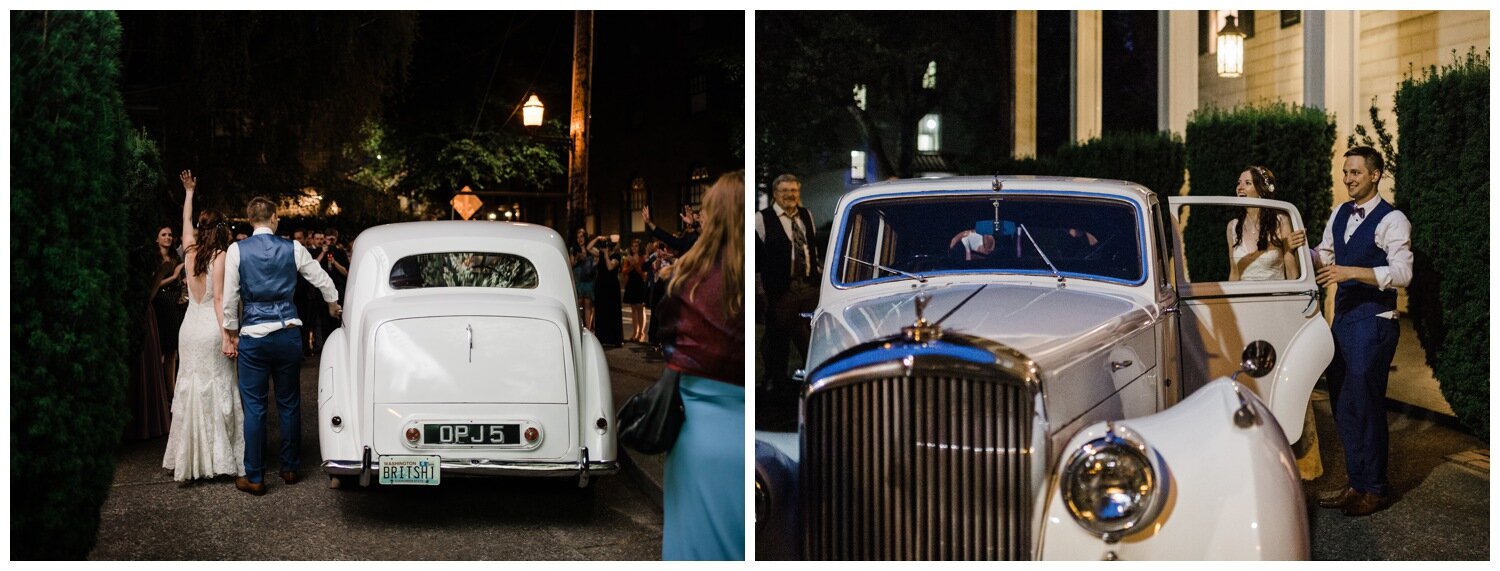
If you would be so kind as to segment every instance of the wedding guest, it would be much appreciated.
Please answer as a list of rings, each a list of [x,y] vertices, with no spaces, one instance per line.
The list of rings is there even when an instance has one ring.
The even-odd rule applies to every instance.
[[[593,303],[595,283],[597,273],[595,259],[590,250],[586,231],[580,227],[575,234],[575,242],[570,248],[570,259],[576,284],[577,300],[580,310],[580,318],[585,327],[592,330],[594,326],[594,308]]]
[[[155,305],[155,297],[159,294],[160,272],[154,272],[159,280],[151,285],[151,295],[141,317],[140,349],[129,364],[131,373],[126,395],[126,405],[132,414],[124,429],[123,436],[127,439],[137,440],[153,438],[167,433],[170,427],[168,395],[163,367]],[[159,229],[156,237],[160,247],[161,234]]]
[[[160,349],[167,394],[172,394],[177,364],[178,330],[181,324],[186,301],[182,287],[183,261],[174,247],[176,241],[171,227],[165,226],[158,230],[156,240],[159,258],[159,263],[156,274],[157,291],[153,297],[152,306],[157,325],[158,345]]]
[[[644,305],[647,300],[647,293],[645,278],[645,255],[642,242],[638,239],[634,239],[625,255],[622,273],[624,284],[623,302],[631,307],[633,331],[629,339],[634,342],[645,343],[645,314]]]
[[[744,193],[743,170],[724,174],[705,194],[703,234],[677,265],[667,291],[670,317],[671,345],[667,366],[681,373],[679,387],[686,418],[672,450],[668,454],[664,475],[663,560],[744,560],[744,530],[745,419],[744,414]]]
[[[618,243],[607,236],[598,236],[588,246],[595,258],[596,278],[594,289],[595,299],[595,309],[594,332],[601,344],[607,347],[617,347],[623,344],[621,304],[622,300],[621,284],[618,278],[622,259]]]

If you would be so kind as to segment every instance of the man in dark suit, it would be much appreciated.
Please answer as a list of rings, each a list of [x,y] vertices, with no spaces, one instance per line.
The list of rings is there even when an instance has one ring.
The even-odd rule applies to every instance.
[[[816,310],[821,270],[816,245],[818,239],[811,213],[800,204],[800,181],[792,174],[782,174],[773,181],[773,205],[758,212],[756,220],[757,246],[756,269],[770,309],[760,349],[766,372],[761,388],[769,390],[788,379],[789,342],[793,344],[805,355],[810,337],[810,323],[799,314]]]
[[[1384,166],[1381,155],[1371,147],[1353,147],[1346,153],[1342,177],[1349,191],[1350,201],[1338,206],[1314,255],[1319,286],[1338,284],[1332,330],[1336,350],[1327,372],[1337,429],[1345,451],[1348,486],[1318,499],[1320,507],[1341,509],[1346,516],[1366,516],[1389,506],[1391,492],[1387,472],[1388,430],[1384,406],[1389,373],[1400,331],[1396,312],[1397,288],[1410,284],[1413,260],[1410,244],[1410,220],[1379,197],[1376,191]]]

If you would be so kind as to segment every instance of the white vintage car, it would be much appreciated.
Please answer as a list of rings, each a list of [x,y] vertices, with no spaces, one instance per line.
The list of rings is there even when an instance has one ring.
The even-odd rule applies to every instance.
[[[1318,311],[1318,294],[1306,247],[1297,250],[1279,280],[1227,281],[1228,275],[1189,277],[1179,228],[1156,194],[1132,182],[1042,177],[968,177],[898,181],[871,185],[846,194],[837,206],[807,361],[798,433],[756,433],[757,559],[1305,559],[1310,554],[1305,502],[1289,440],[1300,438],[1311,387],[1333,355],[1332,334]],[[1213,253],[1229,257],[1224,222],[1246,206],[1280,210],[1302,229],[1295,207],[1284,202],[1230,197],[1171,197],[1171,205],[1217,224]]]
[[[394,224],[372,228],[359,235],[351,261],[342,326],[328,337],[319,366],[318,425],[322,464],[332,487],[342,487],[357,477],[359,483],[436,485],[449,476],[548,476],[576,478],[582,488],[593,477],[618,471],[614,412],[608,367],[601,345],[579,322],[571,272],[560,235],[548,227],[520,223],[435,221]]]

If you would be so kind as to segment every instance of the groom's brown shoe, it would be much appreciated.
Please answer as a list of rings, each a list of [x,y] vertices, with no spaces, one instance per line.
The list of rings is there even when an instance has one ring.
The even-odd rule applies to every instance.
[[[299,481],[299,479],[295,471],[280,471],[279,475],[287,485],[294,484]]]
[[[238,477],[235,482],[235,487],[240,491],[248,493],[255,496],[259,496],[264,495],[266,491],[266,487],[264,483],[253,483],[244,477]]]
[[[1340,509],[1344,508],[1354,501],[1359,493],[1347,486],[1335,492],[1322,494],[1318,497],[1318,505],[1323,508]]]
[[[1366,516],[1386,508],[1390,505],[1390,497],[1371,493],[1356,492],[1356,497],[1345,506],[1343,510],[1344,515],[1351,517],[1357,517]]]

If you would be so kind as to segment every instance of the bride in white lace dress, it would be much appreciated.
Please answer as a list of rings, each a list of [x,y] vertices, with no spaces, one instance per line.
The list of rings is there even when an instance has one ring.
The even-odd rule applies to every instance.
[[[243,475],[244,435],[235,361],[231,357],[234,350],[222,327],[223,255],[230,241],[228,223],[221,213],[209,209],[199,214],[196,225],[192,223],[192,203],[196,180],[189,170],[180,174],[186,193],[183,211],[183,239],[189,301],[179,334],[179,369],[172,407],[172,421],[162,467],[174,471],[174,479],[182,482],[221,475]]]
[[[1249,281],[1299,279],[1300,269],[1295,256],[1295,249],[1305,244],[1305,231],[1291,232],[1291,219],[1283,211],[1267,208],[1245,208],[1237,218],[1230,220],[1226,230],[1231,262],[1230,279]],[[1274,199],[1274,176],[1268,168],[1252,165],[1241,172],[1235,193],[1241,197]]]

